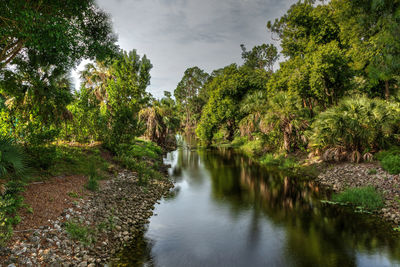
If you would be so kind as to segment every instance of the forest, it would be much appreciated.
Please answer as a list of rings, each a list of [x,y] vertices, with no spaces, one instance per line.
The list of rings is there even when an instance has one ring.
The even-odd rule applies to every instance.
[[[239,43],[243,64],[233,63],[208,73],[197,66],[187,68],[173,93],[165,91],[163,99],[156,99],[146,90],[150,84],[152,64],[146,55],[139,55],[136,50],[124,51],[118,46],[109,15],[98,7],[94,0],[30,1],[16,0],[1,2],[0,15],[0,227],[0,243],[5,244],[11,238],[14,227],[21,222],[18,210],[27,209],[20,194],[28,184],[64,174],[81,174],[87,177],[86,189],[94,191],[98,189],[102,174],[112,166],[101,157],[105,152],[110,155],[114,163],[138,173],[141,184],[145,184],[154,177],[161,175],[158,169],[162,152],[174,150],[176,146],[176,134],[195,135],[201,148],[228,147],[236,149],[266,165],[274,165],[293,170],[305,164],[345,162],[361,163],[379,160],[382,168],[391,174],[400,174],[400,0],[338,0],[326,1],[300,0],[289,8],[283,16],[267,23],[265,34],[270,34],[277,44],[262,44],[249,48]],[[79,90],[73,88],[70,73],[84,58],[91,61],[80,74],[81,82]]]

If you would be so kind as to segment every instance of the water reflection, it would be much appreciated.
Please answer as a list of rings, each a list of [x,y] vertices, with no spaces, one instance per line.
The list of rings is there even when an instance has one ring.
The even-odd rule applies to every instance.
[[[229,150],[206,150],[192,151],[184,147],[177,151],[168,155],[166,161],[172,165],[170,173],[176,184],[176,192],[157,206],[155,212],[159,216],[154,216],[144,237],[140,237],[131,247],[122,252],[119,265],[124,266],[284,266],[393,266],[399,264],[400,254],[400,246],[397,235],[390,231],[390,226],[366,215],[354,213],[343,207],[328,206],[318,201],[325,193],[313,182],[294,177],[288,177],[278,171],[261,168],[250,160]]]

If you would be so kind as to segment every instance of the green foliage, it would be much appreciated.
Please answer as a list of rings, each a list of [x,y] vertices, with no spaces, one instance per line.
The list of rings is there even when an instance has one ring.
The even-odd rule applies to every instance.
[[[116,149],[118,155],[123,155],[134,158],[139,159],[151,159],[155,160],[159,158],[162,153],[162,149],[157,145],[154,142],[144,141],[137,139],[131,144],[120,144]]]
[[[240,148],[240,150],[249,156],[258,156],[262,154],[264,149],[264,144],[262,140],[260,139],[254,139],[256,140],[249,141],[243,144]]]
[[[164,176],[157,171],[157,163],[160,158],[162,152],[161,148],[152,142],[136,140],[134,144],[125,144],[118,146],[117,155],[115,159],[120,165],[128,169],[133,171],[137,173],[138,181],[139,185],[147,185],[150,179],[160,179]]]
[[[207,100],[208,96],[206,90],[205,85],[209,78],[209,75],[198,67],[193,67],[187,69],[184,73],[184,75],[174,91],[174,95],[176,99],[178,109],[181,115],[181,119],[182,127],[188,131],[197,124],[200,118],[201,111],[203,107]]]
[[[116,39],[112,31],[109,19],[105,12],[98,8],[93,0],[49,1],[50,0],[38,1],[32,1],[16,0],[2,3],[2,7],[0,11],[0,15],[2,19],[0,30],[1,41],[0,44],[0,66],[4,66],[11,62],[17,56],[23,54],[30,54],[34,53],[48,62],[54,64],[68,66],[73,66],[83,58],[89,58],[93,59],[96,56],[102,57],[116,51],[115,43]]]
[[[279,57],[277,48],[272,44],[264,44],[257,46],[253,47],[251,51],[247,51],[245,46],[242,43],[241,47],[242,51],[242,57],[245,61],[244,65],[253,69],[265,69],[270,72],[273,72],[273,66],[276,61]]]
[[[176,106],[174,101],[171,97],[170,93],[166,92],[166,96],[159,101],[155,100],[152,101],[151,106],[143,109],[139,113],[139,121],[144,124],[145,124],[146,128],[144,135],[146,138],[156,143],[160,146],[166,148],[174,148],[176,144],[175,136],[178,129],[180,125],[180,120]]]
[[[273,142],[277,148],[289,153],[292,149],[299,148],[306,143],[304,132],[309,128],[309,113],[303,106],[299,97],[295,95],[284,92],[279,92],[268,100],[268,110],[262,118],[263,130],[264,133],[269,135],[274,138],[268,140]]]
[[[22,151],[18,146],[14,144],[10,138],[0,136],[0,179],[11,178],[19,178],[26,173],[27,169],[27,160],[25,155]]]
[[[377,170],[374,168],[373,168],[369,170],[368,173],[369,175],[373,175],[377,174]]]
[[[266,81],[268,77],[268,73],[264,70],[254,70],[247,67],[238,68],[234,63],[219,71],[207,85],[207,91],[210,96],[208,101],[203,109],[201,118],[196,130],[196,134],[205,145],[209,145],[216,133],[221,133],[221,130],[227,132],[223,139],[228,141],[232,141],[238,125],[243,116],[240,110],[240,103],[245,95],[249,92],[252,91],[265,89]]]
[[[391,174],[399,174],[400,172],[400,153],[396,154],[388,154],[381,158],[380,161],[383,169],[387,171]]]
[[[313,149],[319,149],[323,151],[331,148],[335,148],[349,152],[357,151],[361,153],[383,149],[393,144],[398,143],[400,131],[400,109],[398,104],[387,102],[377,99],[369,99],[365,97],[360,97],[356,98],[350,98],[342,100],[336,107],[333,107],[318,115],[311,128],[310,145]]]
[[[98,190],[99,189],[98,178],[95,176],[89,176],[88,182],[86,183],[85,187],[89,190],[94,192]]]
[[[122,143],[128,143],[144,132],[143,128],[138,122],[138,114],[142,106],[148,102],[148,95],[145,90],[150,83],[150,72],[152,65],[145,55],[141,58],[134,50],[128,53],[124,52],[120,58],[114,61],[110,69],[110,74],[113,78],[107,80],[107,85],[106,89],[108,97],[107,106],[107,114],[109,129],[105,139],[107,147],[111,149],[116,145]]]
[[[0,245],[4,245],[7,241],[12,235],[13,225],[17,224],[21,220],[17,213],[18,209],[22,207],[23,203],[23,198],[18,194],[25,189],[23,188],[24,184],[20,182],[16,181],[9,181],[5,186],[5,192],[0,195]]]
[[[382,208],[384,205],[383,196],[378,192],[377,192],[375,188],[371,186],[367,186],[369,187],[350,188],[338,194],[334,194],[331,199],[336,202],[355,205],[365,209],[372,210],[376,210]]]
[[[72,239],[80,241],[82,243],[87,246],[91,245],[95,240],[94,235],[94,231],[87,226],[75,221],[69,221],[65,223],[65,229],[66,231]]]

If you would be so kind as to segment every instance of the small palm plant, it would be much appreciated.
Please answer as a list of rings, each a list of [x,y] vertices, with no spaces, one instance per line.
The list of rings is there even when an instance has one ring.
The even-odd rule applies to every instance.
[[[25,174],[27,170],[26,158],[24,154],[20,148],[14,144],[11,138],[5,137],[0,137],[0,179],[4,179],[8,178],[21,176]]]

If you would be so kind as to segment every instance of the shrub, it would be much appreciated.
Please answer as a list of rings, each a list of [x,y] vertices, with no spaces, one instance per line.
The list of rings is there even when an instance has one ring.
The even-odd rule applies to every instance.
[[[383,169],[387,171],[391,174],[399,174],[400,172],[400,155],[389,155],[382,159],[381,164]]]
[[[245,137],[236,136],[238,137],[235,137],[231,143],[231,146],[234,147],[239,147],[243,145],[248,142],[248,137],[244,136]]]
[[[141,159],[144,158],[154,159],[158,159],[161,154],[162,154],[162,150],[159,146],[152,142],[146,141],[137,140],[132,144],[122,144],[118,145],[116,149],[117,155],[122,156],[127,156]]]
[[[352,188],[347,189],[341,193],[333,195],[332,199],[336,202],[355,205],[369,210],[376,210],[384,206],[384,201],[382,195],[378,192],[377,192],[375,188],[371,186],[366,187]]]
[[[6,189],[4,194],[0,195],[0,245],[4,245],[8,239],[12,236],[12,226],[20,222],[20,218],[17,213],[18,209],[23,206],[23,198],[18,194],[25,189],[23,187],[24,184],[20,182],[16,181],[11,181],[6,184]]]
[[[89,178],[87,183],[85,187],[89,190],[95,192],[93,191],[97,191],[99,187],[98,181],[98,176],[95,164],[94,162],[89,162],[89,167],[88,174]]]
[[[393,147],[388,150],[382,151],[376,154],[376,157],[381,163],[382,168],[387,171],[391,174],[399,174],[400,172],[400,148],[398,147]]]
[[[337,160],[350,159],[353,161],[360,161],[363,157],[360,153],[365,153],[363,158],[371,158],[366,156],[367,152],[383,149],[399,141],[400,127],[400,104],[387,102],[379,99],[370,99],[363,96],[358,98],[350,98],[342,100],[337,106],[328,109],[317,116],[311,128],[309,145],[313,150],[323,152],[323,159],[328,160]]]
[[[257,139],[255,140],[249,141],[247,142],[239,148],[247,155],[250,156],[255,156],[260,155],[263,153],[264,145],[262,140],[261,139]]]
[[[29,156],[29,165],[33,167],[33,168],[37,168],[45,170],[49,169],[54,163],[54,162],[57,157],[56,147],[52,145],[37,145],[35,146],[31,145],[33,146],[28,146],[24,149]]]
[[[25,154],[21,150],[21,149],[14,144],[10,138],[0,137],[0,178],[9,178],[15,176],[20,176],[26,173],[27,169],[26,164],[26,158]]]

